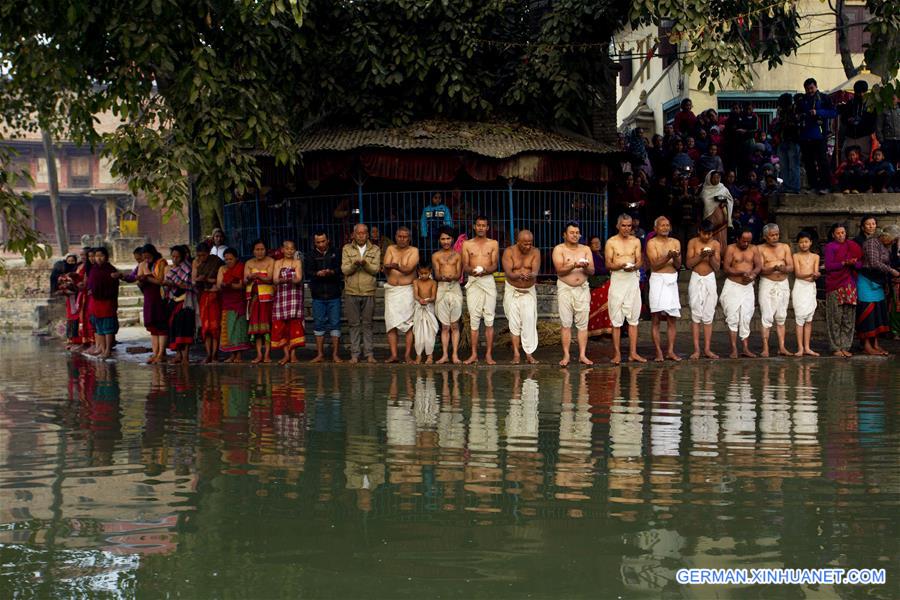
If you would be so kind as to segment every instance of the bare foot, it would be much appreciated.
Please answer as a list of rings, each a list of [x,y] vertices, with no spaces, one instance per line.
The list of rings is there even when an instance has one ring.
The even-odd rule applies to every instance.
[[[578,361],[582,364],[587,365],[593,365],[593,361],[592,361],[585,356],[580,356]]]
[[[359,361],[358,357],[352,357],[349,362],[352,364],[355,364],[359,362]]]
[[[711,351],[707,350],[706,352],[705,350],[705,356],[710,359],[719,359],[719,356]]]
[[[565,367],[569,365],[570,359],[568,356],[566,356],[558,362],[559,366]]]
[[[645,363],[648,361],[647,360],[643,358],[643,357],[636,353],[630,353],[629,356],[629,360],[632,361],[641,363]]]
[[[520,356],[517,354],[515,354],[512,359],[511,362],[511,364],[519,364],[520,362]]]
[[[769,357],[769,351],[766,349],[765,349],[760,353],[760,357],[767,358]],[[746,356],[746,351],[744,353]]]
[[[325,359],[323,355],[319,354],[309,361],[312,363],[319,363],[324,362]]]
[[[386,364],[390,364],[399,362],[398,361],[398,357],[394,356],[392,356],[390,357],[384,361],[385,363]]]
[[[419,359],[418,355],[415,359],[410,356],[405,356],[404,360],[405,364],[409,365],[414,364],[419,364],[420,357]]]
[[[794,353],[790,353],[789,355],[796,357],[802,357],[804,353],[803,349],[801,349]]]
[[[421,364],[421,356],[417,355],[414,361],[415,364]],[[407,356],[406,362],[409,364],[410,360]]]
[[[845,352],[841,350],[837,350],[833,352],[833,356],[842,357],[846,357]]]
[[[285,357],[280,360],[279,360],[277,364],[282,366],[288,364],[286,363],[291,362],[289,357],[285,356]]]
[[[430,365],[434,363],[432,355],[428,355],[426,359],[425,364]]]
[[[732,350],[729,355],[729,358],[735,359],[739,358],[739,354],[738,354],[737,350]]]
[[[699,350],[698,350],[694,352],[688,357],[692,360],[696,360],[699,359],[700,355],[700,354]]]
[[[749,350],[746,349],[741,352],[741,356],[747,357],[750,358],[756,358],[757,356],[756,354]]]
[[[176,357],[169,362],[172,364],[180,364],[182,363],[182,359],[180,357]]]
[[[449,358],[447,355],[443,355],[442,358],[438,360],[436,364],[445,364],[449,362]]]
[[[478,362],[478,358],[477,355],[472,354],[469,358],[464,361],[464,364],[468,365],[470,364],[474,364]]]
[[[375,357],[370,355],[370,356],[367,357],[367,363],[371,364],[375,364],[376,362]]]
[[[157,359],[155,356],[151,356],[145,363],[146,364],[153,364],[157,363]]]
[[[269,356],[265,356],[262,361],[262,363],[266,363],[267,364],[272,362],[271,358]]]
[[[458,356],[454,356],[452,359],[452,363],[456,365],[462,364],[461,358],[460,360]]]
[[[530,364],[539,364],[539,361],[537,360],[531,355],[526,354],[526,361]]]
[[[794,354],[790,352],[785,348],[781,348],[780,350],[779,348],[778,355],[781,356],[794,356]]]
[[[679,362],[683,359],[676,353],[672,352],[667,354],[667,357],[672,360],[676,362]]]
[[[661,351],[658,351],[656,355],[654,360],[656,361],[654,362],[662,362],[664,361],[664,357]]]
[[[332,357],[332,361],[337,364],[343,363],[343,360],[336,354],[335,353]]]
[[[485,360],[486,364],[491,365],[496,365],[496,361],[489,355],[486,355]]]
[[[263,361],[261,356],[258,356],[251,360],[252,365],[253,364],[258,364]]]
[[[617,366],[621,364],[621,355],[619,354],[615,354],[613,358],[610,361],[610,363]]]
[[[868,350],[864,349],[863,352],[868,355],[877,356],[882,354],[878,351],[874,349]]]
[[[845,358],[849,358],[853,356],[853,353],[850,352],[845,350],[846,351],[842,351],[843,355]]]
[[[820,356],[820,354],[810,349],[808,349],[802,353],[809,356],[818,357]]]

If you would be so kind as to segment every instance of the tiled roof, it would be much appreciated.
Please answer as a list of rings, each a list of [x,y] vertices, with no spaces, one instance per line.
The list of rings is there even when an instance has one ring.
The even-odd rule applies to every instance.
[[[399,150],[427,150],[468,152],[496,159],[504,159],[523,153],[546,152],[609,154],[616,153],[616,149],[609,145],[584,137],[539,129],[519,124],[505,123],[485,123],[450,121],[421,121],[407,126],[376,129],[325,128],[309,131],[299,136],[299,150],[303,153],[327,151],[348,151],[367,148],[379,148]]]

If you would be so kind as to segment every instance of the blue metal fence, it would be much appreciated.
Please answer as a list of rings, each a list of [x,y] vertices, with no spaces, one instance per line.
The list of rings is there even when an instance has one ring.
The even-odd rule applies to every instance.
[[[509,189],[472,190],[441,190],[353,193],[334,195],[263,198],[230,203],[225,206],[225,225],[228,242],[246,256],[251,254],[253,241],[260,238],[270,247],[277,247],[285,240],[293,240],[302,253],[312,248],[313,234],[320,230],[327,232],[336,248],[350,241],[354,225],[362,221],[378,231],[381,236],[393,240],[398,227],[404,225],[412,231],[412,243],[418,247],[424,260],[428,260],[432,252],[438,249],[437,232],[442,223],[437,219],[422,221],[424,209],[429,206],[435,194],[440,194],[440,202],[448,208],[452,226],[458,234],[472,235],[472,224],[476,216],[485,214],[491,221],[490,237],[497,240],[503,249],[511,244],[520,229],[529,229],[534,235],[536,246],[542,250],[542,274],[551,274],[550,249],[561,241],[563,228],[568,221],[579,222],[586,243],[592,235],[606,236],[606,204],[604,194],[573,191]]]

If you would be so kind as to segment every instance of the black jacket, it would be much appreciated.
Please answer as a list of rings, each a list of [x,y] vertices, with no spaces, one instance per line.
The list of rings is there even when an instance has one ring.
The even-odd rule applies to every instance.
[[[331,247],[323,254],[314,248],[305,254],[304,271],[308,278],[312,299],[329,300],[341,297],[343,287],[340,256]],[[315,274],[322,270],[332,270],[333,274],[323,277],[319,277]]]

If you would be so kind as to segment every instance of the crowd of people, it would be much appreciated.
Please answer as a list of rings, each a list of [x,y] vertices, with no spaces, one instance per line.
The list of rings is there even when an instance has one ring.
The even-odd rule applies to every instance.
[[[341,361],[341,313],[349,326],[350,362],[374,361],[374,317],[379,275],[384,277],[384,323],[390,350],[386,362],[432,362],[437,345],[443,353],[437,363],[472,364],[480,360],[479,338],[484,322],[486,363],[493,364],[494,328],[499,279],[503,281],[503,310],[508,323],[514,363],[535,361],[534,353],[539,344],[537,293],[542,253],[529,230],[518,231],[515,243],[502,250],[489,235],[489,218],[478,215],[472,226],[474,235],[457,251],[452,230],[443,226],[437,233],[440,249],[424,261],[405,226],[399,226],[385,252],[371,241],[366,224],[355,225],[352,240],[337,251],[325,231],[314,234],[314,247],[301,256],[290,239],[271,252],[261,240],[253,243],[253,255],[244,262],[219,229],[193,251],[181,244],[170,248],[170,262],[150,243],[133,251],[137,264],[129,273],[116,270],[105,247],[89,248],[57,265],[51,283],[55,294],[66,297],[68,347],[109,359],[118,329],[117,304],[120,281],[135,282],[143,294],[143,322],[151,339],[150,363],[178,362],[189,362],[191,346],[199,339],[207,352],[204,362],[241,362],[244,351],[256,350],[252,363],[271,363],[273,347],[281,351],[280,364],[299,362],[296,350],[306,345],[304,290],[310,290],[316,354],[311,362]],[[586,354],[589,332],[608,325],[612,335],[612,363],[621,364],[621,333],[627,322],[628,360],[646,362],[637,350],[639,320],[649,311],[656,360],[682,360],[676,349],[676,324],[680,314],[679,271],[690,270],[689,296],[694,358],[718,358],[711,348],[712,322],[720,304],[730,333],[730,357],[756,356],[749,348],[750,323],[758,304],[761,318],[762,356],[769,356],[770,329],[776,329],[778,354],[819,356],[811,347],[813,317],[817,307],[817,279],[825,273],[827,338],[834,355],[848,357],[855,337],[866,354],[885,355],[878,337],[900,334],[900,226],[879,227],[875,217],[863,218],[857,238],[849,240],[845,224],[834,224],[820,259],[809,232],[799,234],[795,249],[782,241],[778,226],[770,222],[762,228],[763,243],[753,244],[753,231],[744,227],[729,245],[716,221],[706,217],[685,245],[674,236],[670,218],[658,216],[644,242],[635,233],[636,219],[623,212],[616,221],[616,232],[603,246],[597,237],[584,246],[579,223],[569,221],[550,255],[555,275],[562,350],[561,366],[569,365],[574,327],[579,363],[593,364]],[[471,354],[464,362],[458,355],[464,305],[468,314]],[[791,302],[796,324],[796,351],[786,348],[785,322]],[[601,272],[609,278],[600,286],[590,285]],[[662,323],[667,323],[666,344],[661,339]],[[727,201],[717,201],[716,210],[723,211]],[[716,275],[726,276],[719,291]]]
[[[804,171],[807,190],[824,194],[830,191],[848,193],[900,191],[900,105],[879,113],[868,110],[864,97],[869,85],[864,81],[855,82],[853,97],[836,107],[829,96],[820,91],[814,78],[804,81],[804,93],[780,95],[775,117],[766,128],[750,103],[736,103],[725,117],[712,108],[695,115],[690,98],[683,100],[671,123],[648,140],[640,127],[619,136],[619,148],[631,156],[623,161],[611,194],[613,213],[627,212],[646,225],[662,214],[672,220],[673,234],[685,245],[700,220],[706,217],[725,232],[730,224],[735,232],[745,228],[752,230],[754,243],[761,243],[762,227],[769,219],[769,209],[776,194],[801,192]],[[829,157],[829,145],[833,133],[837,134],[833,162]],[[719,212],[715,197],[728,199],[726,210]],[[837,132],[831,131],[836,120]]]

